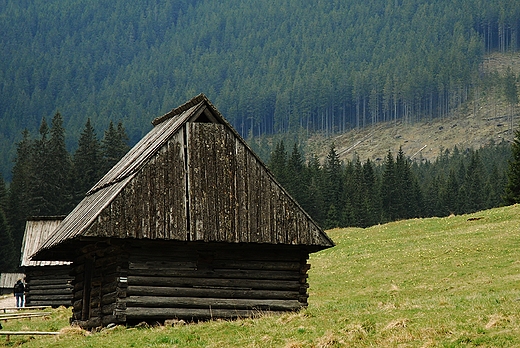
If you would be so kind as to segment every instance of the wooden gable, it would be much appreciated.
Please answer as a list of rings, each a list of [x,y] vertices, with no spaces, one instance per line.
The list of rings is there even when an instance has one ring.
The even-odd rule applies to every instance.
[[[72,243],[90,238],[127,238],[160,240],[282,244],[303,246],[310,251],[320,250],[335,245],[329,238],[277,182],[271,173],[238,134],[223,118],[205,96],[201,95],[153,122],[155,126],[109,173],[96,184],[86,197],[63,222],[58,230],[44,245],[37,256],[41,258],[56,257],[66,258]]]

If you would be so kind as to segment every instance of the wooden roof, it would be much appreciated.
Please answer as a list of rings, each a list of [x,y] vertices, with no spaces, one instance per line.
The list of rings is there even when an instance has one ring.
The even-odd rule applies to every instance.
[[[41,259],[68,259],[74,242],[98,238],[128,238],[160,240],[285,244],[307,246],[314,251],[334,246],[330,239],[276,181],[274,177],[262,162],[205,96],[201,94],[177,108],[153,121],[154,128],[146,135],[99,181],[42,246],[34,258]]]
[[[58,227],[64,218],[64,216],[51,216],[47,217],[32,217],[27,220],[22,244],[21,257],[21,267],[32,266],[42,266],[71,264],[70,262],[60,261],[35,261],[31,259],[31,256],[42,246],[45,241]]]
[[[25,277],[25,274],[21,273],[1,273],[0,276],[0,288],[7,289],[12,289],[17,281],[17,280],[22,279],[22,281]]]

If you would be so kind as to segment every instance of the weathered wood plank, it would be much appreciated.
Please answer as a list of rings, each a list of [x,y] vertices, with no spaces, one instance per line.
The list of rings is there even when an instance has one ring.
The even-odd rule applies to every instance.
[[[71,305],[70,301],[58,300],[35,300],[28,304],[28,307],[33,306],[47,306],[54,307],[65,306],[69,306]]]
[[[45,285],[62,285],[64,284],[64,280],[62,279],[41,279],[43,280],[37,279],[33,279],[30,284],[30,286]]]
[[[176,318],[189,320],[194,319],[226,318],[252,317],[261,314],[263,311],[255,310],[218,309],[203,309],[181,308],[149,308],[131,307],[133,308],[128,308],[123,312],[126,316],[127,320],[151,320],[155,319],[159,320]]]
[[[174,308],[202,308],[225,309],[256,309],[282,311],[292,311],[301,308],[301,304],[298,300],[248,299],[232,299],[210,298],[186,297],[170,297],[148,296],[130,296],[126,301],[127,309],[131,307]]]
[[[67,284],[67,282],[64,282],[60,284],[41,285],[37,285],[31,284],[27,287],[27,291],[31,291],[29,292],[36,291],[44,290],[61,289],[68,289],[72,291],[73,287],[71,284]]]
[[[130,271],[130,276],[148,276],[171,277],[196,277],[236,279],[258,279],[287,280],[297,280],[301,278],[301,274],[296,268],[292,271],[266,270],[248,270],[244,269],[240,270],[228,268],[224,269],[201,270],[193,271],[179,270],[167,268],[151,268],[149,269],[135,269]]]
[[[56,288],[54,289],[50,289],[40,290],[32,289],[26,293],[26,296],[44,295],[48,294],[49,295],[66,295],[72,297],[72,289],[70,288]]]
[[[209,288],[177,287],[155,287],[134,285],[128,287],[128,296],[157,296],[196,297],[209,297],[232,298],[268,299],[300,299],[302,296],[298,290],[288,291],[266,290],[237,289],[215,288],[207,287]]]
[[[282,290],[298,290],[301,286],[300,282],[296,281],[272,280],[237,279],[222,279],[200,278],[190,278],[174,277],[172,278],[158,277],[132,276],[128,275],[128,285],[166,286],[184,287],[193,286],[193,287],[200,286],[223,287],[232,289],[237,288],[265,289]]]

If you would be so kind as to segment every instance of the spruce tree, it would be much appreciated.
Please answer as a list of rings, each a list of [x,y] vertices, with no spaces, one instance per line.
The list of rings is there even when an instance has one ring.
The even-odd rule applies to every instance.
[[[469,213],[478,211],[484,209],[485,195],[483,191],[484,187],[483,172],[482,162],[480,161],[480,157],[478,151],[474,151],[471,155],[470,163],[467,168],[465,181],[463,186],[465,190],[466,195],[464,198],[465,206],[464,213]]]
[[[72,180],[73,184],[74,204],[76,204],[83,198],[85,194],[100,178],[102,174],[102,164],[101,146],[94,129],[89,118],[87,121],[78,141],[78,147],[73,157],[73,176]]]
[[[129,150],[128,137],[122,124],[123,123],[118,123],[117,129],[114,125],[112,121],[111,121],[107,130],[105,131],[104,136],[101,142],[101,146],[103,155],[103,175],[109,171]]]
[[[39,131],[40,137],[33,142],[29,158],[30,163],[29,198],[29,203],[28,216],[44,216],[53,215],[52,213],[55,209],[55,202],[51,194],[55,184],[53,176],[53,168],[51,168],[51,159],[49,153],[49,128],[45,118],[42,118]]]
[[[381,205],[377,178],[374,169],[372,162],[368,158],[363,167],[363,174],[364,184],[366,188],[366,198],[367,220],[367,227],[376,224],[380,222],[380,205]]]
[[[399,213],[397,203],[397,182],[395,166],[395,162],[392,154],[389,149],[384,165],[384,171],[382,175],[381,190],[380,196],[381,196],[382,209],[382,213],[384,217],[385,221],[392,221],[396,219]]]
[[[7,221],[5,217],[5,213],[7,208],[7,193],[5,183],[3,176],[0,175],[0,273],[4,272],[8,272],[12,271],[16,267],[15,256],[15,250],[14,243]]]
[[[520,128],[518,128],[515,133],[515,137],[513,142],[511,146],[512,156],[508,163],[509,163],[507,174],[507,184],[505,189],[504,202],[509,205],[517,203],[520,203]]]
[[[17,267],[16,256],[17,255],[14,242],[7,223],[3,209],[0,209],[0,273],[6,272],[10,272],[14,271]]]
[[[70,178],[72,166],[70,156],[66,149],[65,140],[65,130],[63,126],[63,118],[58,111],[53,117],[50,132],[50,137],[48,145],[47,162],[50,166],[49,171],[51,174],[49,186],[52,189],[48,193],[50,199],[53,204],[53,208],[49,213],[52,215],[62,215],[66,214],[72,210],[72,199]]]
[[[269,168],[272,172],[278,182],[284,187],[288,187],[289,178],[287,164],[287,154],[283,140],[280,140],[276,145],[274,150],[271,154],[270,159],[268,165]]]
[[[459,203],[459,184],[455,170],[451,169],[445,184],[440,187],[441,215],[445,215],[456,214],[460,212]]]
[[[307,188],[309,200],[305,208],[305,209],[315,221],[323,227],[325,222],[325,208],[323,171],[318,158],[314,153],[307,164],[308,182]]]
[[[14,241],[16,258],[19,258],[20,252],[25,226],[25,222],[27,218],[31,214],[30,209],[30,184],[32,168],[32,141],[30,140],[28,130],[24,130],[22,134],[22,140],[17,143],[17,150],[12,173],[12,180],[8,192],[8,201],[7,214],[9,227]]]
[[[330,213],[333,212],[337,216],[333,218],[338,221],[338,225],[334,226],[330,225],[326,225],[326,228],[333,227],[338,227],[341,222],[339,219],[340,214],[338,213],[343,209],[344,195],[343,174],[341,162],[335,148],[334,142],[330,147],[324,166],[324,195],[325,207],[327,208],[328,214],[327,218],[331,223],[336,221],[331,220]]]
[[[294,142],[293,148],[291,154],[288,159],[287,166],[287,189],[292,196],[297,202],[301,204],[307,200],[305,184],[307,180],[306,181],[304,170],[304,162],[303,155],[300,151],[297,144]]]

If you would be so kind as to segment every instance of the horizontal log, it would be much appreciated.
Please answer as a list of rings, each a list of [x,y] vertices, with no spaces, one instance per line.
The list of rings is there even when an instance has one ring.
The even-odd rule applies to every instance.
[[[0,320],[2,320],[7,321],[5,320],[20,319],[36,317],[43,317],[48,316],[52,313],[48,312],[16,312],[18,313],[13,313],[0,315]]]
[[[130,320],[158,320],[171,319],[175,318],[192,320],[193,319],[199,320],[203,319],[220,318],[225,318],[229,319],[234,318],[241,318],[252,317],[260,315],[263,311],[253,310],[219,309],[204,309],[182,308],[147,308],[133,307],[125,309],[123,312],[126,316],[127,321]]]
[[[225,260],[215,259],[208,262],[207,265],[214,269],[266,270],[291,271],[298,271],[301,269],[302,265],[299,260],[289,261],[262,261],[240,260]],[[161,261],[153,262],[148,261],[146,262],[129,262],[129,272],[132,273],[132,270],[143,270],[166,269],[191,270],[197,270],[197,263],[193,262],[188,265],[182,265],[182,263],[172,262],[169,263]]]
[[[128,286],[134,285],[154,287],[155,286],[189,287],[219,287],[233,289],[257,289],[280,290],[299,290],[301,285],[299,281],[271,280],[236,279],[222,279],[200,278],[178,278],[133,276],[128,276]]]
[[[54,279],[32,279],[29,285],[31,287],[37,285],[50,285],[63,284],[67,282],[68,281],[64,281],[64,279],[60,278]]]
[[[135,247],[132,249],[136,251],[138,255],[143,255],[150,254],[158,259],[162,258],[164,254],[169,255],[173,254],[188,258],[193,257],[194,254],[208,254],[212,255],[216,258],[226,259],[257,260],[281,260],[308,259],[308,253],[298,246],[276,245],[269,245],[266,249],[266,245],[215,243],[208,243],[196,242],[188,244],[182,243],[172,246],[172,243],[166,243],[158,241],[150,241],[150,245],[146,245],[141,241],[134,241]],[[136,258],[135,254],[132,253],[132,258]]]
[[[57,276],[61,278],[70,277],[70,273],[72,269],[71,265],[67,266],[43,266],[27,267],[25,272],[26,280],[36,278],[49,278],[53,276]]]
[[[178,261],[179,262],[159,260],[156,261],[129,262],[129,270],[152,270],[157,268],[164,269],[190,270],[197,270],[197,265],[195,261],[186,262]]]
[[[192,271],[158,268],[152,269],[137,269],[129,270],[129,275],[134,276],[149,276],[172,277],[185,277],[224,278],[233,279],[237,278],[246,279],[264,279],[287,280],[296,280],[300,279],[302,275],[296,270],[291,271],[265,270],[248,270],[226,269],[202,270]]]
[[[70,296],[50,296],[46,297],[44,296],[40,296],[36,298],[31,297],[27,297],[26,300],[27,304],[30,304],[35,305],[40,302],[44,302],[50,306],[49,302],[55,302],[66,303],[69,307],[72,303],[72,297]]]
[[[71,301],[63,299],[64,300],[41,301],[35,301],[31,300],[31,303],[27,305],[29,306],[32,305],[36,306],[40,306],[44,305],[46,306],[50,306],[54,308],[61,306],[63,306],[68,307],[72,305]]]
[[[280,299],[299,299],[300,296],[299,291],[288,291],[266,290],[251,290],[212,288],[199,288],[165,287],[133,286],[129,286],[127,290],[127,296],[164,296],[187,297],[212,297],[227,298]]]
[[[36,295],[42,295],[46,294],[55,295],[68,295],[72,296],[72,289],[70,288],[61,288],[55,289],[57,288],[53,289],[49,289],[39,290],[30,289],[32,290],[26,292],[26,296],[29,295],[31,296]]]
[[[38,291],[42,290],[59,289],[68,289],[72,292],[73,287],[72,285],[67,283],[68,282],[64,282],[59,284],[41,285],[37,285],[29,284],[28,289],[28,291]]]
[[[292,311],[301,308],[301,303],[297,300],[279,300],[239,299],[205,298],[191,297],[168,297],[146,296],[131,296],[126,299],[126,304],[127,308],[134,307],[172,308],[201,308],[224,309],[257,309],[264,310],[287,311]]]

